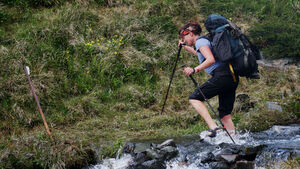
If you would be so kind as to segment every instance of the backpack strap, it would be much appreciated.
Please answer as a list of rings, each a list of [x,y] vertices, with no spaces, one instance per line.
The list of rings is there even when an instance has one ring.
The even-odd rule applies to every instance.
[[[236,79],[236,78],[233,67],[229,62],[229,68],[231,72],[233,79],[234,82],[238,81]]]

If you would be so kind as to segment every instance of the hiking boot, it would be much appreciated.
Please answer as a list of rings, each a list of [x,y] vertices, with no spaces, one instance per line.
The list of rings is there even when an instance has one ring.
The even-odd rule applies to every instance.
[[[208,132],[210,132],[207,136],[212,138],[215,137],[216,137],[217,131],[221,128],[216,127],[215,129],[209,129]]]

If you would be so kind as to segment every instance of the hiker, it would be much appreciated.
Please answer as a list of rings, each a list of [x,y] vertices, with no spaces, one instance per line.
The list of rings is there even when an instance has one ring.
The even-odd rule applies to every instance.
[[[235,99],[235,95],[236,89],[238,85],[239,80],[237,75],[235,75],[236,79],[234,83],[232,72],[231,74],[228,64],[216,60],[213,54],[211,49],[211,45],[210,41],[200,36],[202,30],[200,25],[196,22],[192,22],[180,27],[179,34],[181,38],[178,45],[182,45],[183,49],[197,56],[200,63],[199,65],[193,68],[191,67],[184,67],[184,73],[188,76],[201,71],[204,70],[212,77],[199,87],[197,87],[194,91],[189,97],[189,101],[190,103],[208,124],[209,130],[208,137],[215,137],[217,132],[219,129],[215,122],[211,117],[204,103],[205,99],[203,97],[200,93],[199,88],[200,88],[206,98],[209,99],[213,97],[218,95],[219,99],[219,105],[218,109],[220,118],[224,125],[226,127],[230,134],[234,134],[235,130],[231,115]]]

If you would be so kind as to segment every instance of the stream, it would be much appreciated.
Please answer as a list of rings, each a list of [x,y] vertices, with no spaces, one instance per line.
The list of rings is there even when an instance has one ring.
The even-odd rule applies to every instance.
[[[283,126],[276,125],[266,131],[253,133],[249,132],[238,133],[232,137],[235,142],[235,145],[224,131],[219,132],[215,138],[206,137],[207,131],[201,132],[200,135],[192,136],[185,136],[178,138],[173,138],[164,142],[164,140],[152,140],[134,141],[130,143],[126,143],[124,147],[120,151],[120,157],[103,160],[101,163],[87,167],[90,169],[140,169],[149,168],[158,169],[162,168],[171,169],[208,169],[212,168],[216,169],[235,168],[248,168],[263,169],[267,167],[274,166],[270,168],[278,167],[280,163],[300,156],[300,124],[293,124],[295,125]]]

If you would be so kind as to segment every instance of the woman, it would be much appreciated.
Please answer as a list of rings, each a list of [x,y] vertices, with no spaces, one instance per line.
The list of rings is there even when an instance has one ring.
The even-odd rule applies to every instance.
[[[208,99],[218,95],[219,99],[219,105],[218,109],[221,120],[226,127],[230,134],[234,134],[235,128],[232,119],[231,114],[233,107],[235,99],[235,92],[238,85],[238,76],[236,76],[236,82],[234,82],[233,77],[229,69],[228,64],[216,60],[212,53],[211,48],[211,43],[206,39],[200,36],[202,30],[200,25],[196,22],[192,22],[187,24],[180,28],[179,33],[182,41],[179,41],[179,45],[183,45],[183,49],[197,56],[200,64],[194,68],[188,67],[184,68],[184,73],[188,76],[194,73],[204,70],[213,77],[211,78],[195,90],[189,97],[189,102],[204,119],[208,125],[209,129],[209,137],[215,137],[217,132],[219,129],[214,121],[211,117],[204,103],[205,100],[199,91],[201,90],[206,98]]]

